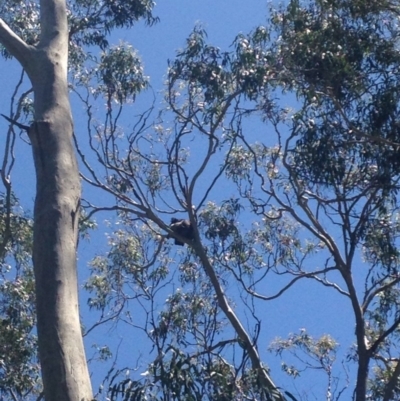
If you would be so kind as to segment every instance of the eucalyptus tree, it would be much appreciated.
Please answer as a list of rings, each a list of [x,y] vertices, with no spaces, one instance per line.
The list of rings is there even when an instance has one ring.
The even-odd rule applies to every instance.
[[[286,9],[276,12],[272,18],[280,39],[275,49],[275,59],[285,67],[281,74],[285,87],[294,91],[301,103],[301,108],[294,114],[291,137],[283,146],[284,154],[282,162],[289,172],[297,203],[307,216],[308,229],[329,249],[334,269],[339,272],[344,283],[344,295],[348,297],[354,314],[356,341],[357,379],[354,398],[359,401],[370,399],[398,399],[400,389],[400,359],[396,349],[399,339],[399,247],[398,207],[399,169],[398,159],[399,151],[399,82],[400,54],[398,50],[399,30],[398,20],[399,4],[389,2],[350,2],[346,1],[312,2],[306,7],[293,0]],[[327,226],[322,224],[321,210],[329,220],[340,228],[341,239],[335,239]],[[302,225],[304,220],[297,213],[293,214],[287,201],[288,210]],[[358,271],[361,260],[366,264],[364,271]]]
[[[212,93],[212,106],[205,106],[202,90],[197,80],[209,80],[214,67],[195,72],[196,67],[177,62],[170,65],[167,95],[168,108],[152,118],[153,106],[142,115],[131,130],[124,130],[122,124],[130,110],[125,107],[136,97],[131,84],[143,80],[140,69],[135,71],[126,66],[135,63],[135,55],[129,47],[118,45],[103,56],[100,64],[94,64],[75,76],[72,86],[87,109],[88,143],[95,155],[94,160],[102,164],[102,170],[90,161],[77,134],[76,144],[84,166],[82,176],[85,182],[115,198],[115,205],[109,206],[85,198],[89,218],[98,211],[117,210],[119,219],[118,225],[123,227],[110,236],[111,249],[106,256],[92,260],[93,273],[85,287],[92,292],[89,305],[100,310],[104,319],[126,321],[145,332],[154,355],[141,381],[131,377],[119,380],[117,373],[108,384],[111,398],[138,400],[145,398],[187,400],[242,399],[285,400],[290,394],[283,391],[274,383],[259,353],[257,342],[259,331],[256,324],[247,328],[235,312],[224,287],[226,271],[219,262],[218,240],[227,241],[233,234],[244,249],[251,245],[251,238],[243,239],[234,225],[242,207],[236,199],[221,199],[223,207],[211,204],[209,197],[226,168],[216,168],[217,174],[210,173],[222,148],[228,146],[228,141],[219,138],[227,113],[244,90],[235,88],[234,80],[221,87],[216,83],[215,90],[219,92],[218,98]],[[187,40],[189,49],[181,54],[182,59],[192,51],[191,45],[203,52],[202,30],[197,28]],[[187,220],[193,230],[189,238],[171,226],[171,217]],[[88,106],[100,95],[104,96],[107,110],[102,120]],[[189,93],[183,92],[186,84],[180,76],[180,67],[194,70],[195,89],[188,85]],[[92,88],[100,73],[100,80],[118,83],[95,92]],[[137,321],[128,306],[132,304],[137,305],[145,315],[142,323]],[[180,253],[171,248],[171,239],[186,246]],[[196,159],[190,157],[191,143],[196,137]],[[218,58],[217,49],[208,49],[207,59]],[[172,292],[164,300],[167,284]],[[226,339],[222,334],[223,326],[228,326]],[[209,245],[201,239],[204,229]],[[182,104],[177,100],[180,93],[184,94]],[[160,303],[166,306],[160,310],[155,307]],[[179,269],[179,278],[171,272]],[[170,118],[172,127],[163,121]],[[253,309],[250,300],[245,308]],[[207,186],[200,188],[205,179]]]
[[[144,17],[149,22],[154,22],[151,12],[152,2],[146,1],[66,2],[62,0],[45,0],[39,1],[1,1],[0,39],[5,57],[15,57],[29,77],[32,88],[23,94],[18,110],[29,93],[33,92],[33,120],[28,127],[20,125],[27,132],[32,148],[37,180],[34,214],[32,259],[34,267],[36,288],[35,292],[39,351],[45,398],[49,400],[89,400],[93,398],[83,345],[79,318],[76,267],[76,251],[80,210],[81,184],[72,140],[73,128],[67,81],[69,55],[76,67],[84,45],[98,45],[103,48],[107,46],[106,36],[113,28],[133,25],[139,18]],[[11,165],[5,160],[6,168]],[[16,119],[10,116],[11,123]]]
[[[314,340],[306,331],[276,341],[270,348],[282,356],[287,350],[298,356],[303,351],[308,359],[304,367],[283,363],[284,370],[295,378],[306,367],[327,373],[325,399],[390,400],[398,399],[400,367],[397,350],[399,338],[399,252],[398,95],[399,91],[398,6],[389,2],[320,1],[303,6],[295,0],[283,9],[271,10],[270,25],[258,27],[250,35],[239,35],[234,42],[234,51],[225,52],[207,43],[204,30],[196,28],[175,60],[170,63],[166,93],[167,110],[152,121],[148,112],[126,136],[120,136],[123,107],[111,103],[104,124],[97,123],[90,112],[87,119],[102,147],[92,146],[107,173],[104,178],[86,161],[85,181],[117,197],[115,208],[127,227],[110,238],[112,248],[106,257],[93,260],[94,278],[86,285],[94,294],[90,305],[129,320],[124,308],[137,299],[146,317],[144,329],[153,345],[154,357],[142,378],[112,379],[112,396],[140,399],[138,394],[176,399],[190,393],[193,399],[227,399],[267,397],[291,397],[290,393],[275,391],[275,385],[264,374],[258,351],[261,324],[256,305],[281,297],[304,279],[312,280],[345,299],[354,316],[355,346],[347,349],[346,366],[355,372],[355,384],[333,372],[338,345],[329,334]],[[168,226],[171,215],[189,219],[194,229],[194,240],[180,237]],[[153,305],[161,302],[167,283],[180,288],[168,297],[160,314],[154,313]],[[170,238],[174,237],[188,245],[171,260]],[[267,293],[264,286],[276,277],[287,279],[275,293]],[[249,313],[246,331],[238,317],[242,305]],[[297,103],[290,109],[283,106],[289,94],[296,95]],[[237,296],[240,291],[240,302],[235,302],[237,313],[233,313],[233,299]],[[261,394],[263,379],[268,391]],[[100,205],[89,204],[93,211]]]

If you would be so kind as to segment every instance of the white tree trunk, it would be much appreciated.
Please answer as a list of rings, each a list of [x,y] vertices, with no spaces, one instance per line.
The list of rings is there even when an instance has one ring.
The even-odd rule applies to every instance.
[[[65,0],[41,0],[41,34],[40,43],[34,47],[26,44],[12,32],[4,22],[0,20],[0,41],[19,61],[29,75],[34,91],[35,118],[29,133],[32,144],[37,180],[37,189],[34,213],[34,234],[33,259],[35,272],[39,351],[46,401],[87,401],[93,398],[84,350],[79,318],[77,277],[76,272],[76,249],[78,230],[79,204],[81,192],[79,174],[74,150],[72,144],[73,125],[67,88],[68,32]]]

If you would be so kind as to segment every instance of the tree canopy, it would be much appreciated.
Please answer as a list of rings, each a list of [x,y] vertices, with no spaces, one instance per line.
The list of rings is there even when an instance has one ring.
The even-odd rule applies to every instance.
[[[100,326],[121,325],[125,336],[144,339],[146,349],[133,350],[130,365],[113,342],[98,347],[97,358],[113,362],[96,395],[96,399],[127,400],[296,400],[305,399],[394,401],[400,397],[399,328],[400,321],[399,222],[399,132],[400,54],[398,46],[400,4],[392,1],[338,0],[300,2],[296,0],[270,8],[267,22],[247,34],[238,34],[227,51],[209,43],[205,29],[198,24],[188,36],[185,45],[169,63],[161,108],[158,97],[144,112],[136,113],[142,93],[152,89],[137,51],[128,43],[110,44],[108,35],[113,28],[132,27],[141,17],[150,25],[160,21],[154,15],[152,1],[68,1],[69,39],[68,84],[72,102],[84,107],[73,135],[85,192],[81,203],[80,232],[82,242],[105,217],[110,220],[107,249],[95,250],[82,296],[97,319],[94,325],[83,324],[83,335],[92,342]],[[0,372],[0,394],[13,399],[39,399],[42,390],[36,353],[34,290],[32,268],[32,217],[22,207],[23,194],[14,193],[12,182],[15,140],[19,140],[15,122],[30,123],[33,118],[31,91],[19,87],[11,98],[10,127],[5,139],[1,176],[4,189],[0,209],[1,250],[0,317]],[[351,342],[342,345],[329,333],[315,335],[306,328],[276,338],[269,346],[263,339],[269,327],[263,314],[277,302],[303,302],[289,297],[300,285],[340,299],[352,318],[342,324],[355,333]],[[17,1],[0,3],[5,22],[31,46],[39,41],[40,23],[38,3]],[[171,218],[187,220],[192,229],[190,237],[173,229]],[[315,396],[309,389],[309,372],[321,383]],[[271,368],[280,359],[285,379]],[[317,293],[314,303],[323,309],[324,300]],[[280,322],[288,318],[277,313],[269,315]],[[96,363],[90,363],[89,370],[96,372]],[[3,56],[11,56],[5,45]],[[185,245],[178,248],[173,239]]]

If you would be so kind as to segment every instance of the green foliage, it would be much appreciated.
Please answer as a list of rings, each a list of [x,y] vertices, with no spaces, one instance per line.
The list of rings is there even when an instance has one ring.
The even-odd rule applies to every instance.
[[[31,260],[32,238],[32,220],[24,214],[14,195],[2,195],[0,201],[0,236],[1,240],[0,273],[0,394],[5,397],[11,397],[12,393],[16,397],[22,398],[37,394],[41,391],[39,366],[37,362],[37,340],[35,332],[34,280]]]
[[[109,395],[111,400],[134,401],[141,401],[149,399],[156,401],[167,399],[177,401],[181,400],[188,401],[219,400],[217,401],[244,400],[242,399],[273,401],[279,399],[279,394],[270,394],[259,389],[256,374],[250,370],[246,372],[245,376],[238,378],[235,373],[235,368],[227,363],[223,358],[215,356],[210,359],[200,353],[196,355],[188,355],[177,348],[169,347],[164,359],[156,362],[145,372],[141,374],[144,378],[140,381],[136,381],[129,378],[118,382],[114,384],[112,381],[118,379],[118,373],[113,378],[111,382]],[[296,400],[291,395],[289,399]],[[122,377],[123,372],[118,372]],[[220,347],[224,346],[221,342]]]
[[[149,26],[157,22],[158,18],[153,16],[152,11],[155,4],[152,0],[108,0],[104,2],[97,0],[72,0],[67,2],[68,15],[70,31],[70,61],[77,61],[79,55],[85,58],[84,46],[97,46],[105,50],[109,45],[107,37],[113,29],[131,27],[139,20],[144,19]],[[2,17],[13,30],[17,34],[29,44],[34,45],[38,43],[40,34],[39,5],[37,1],[22,0],[0,1],[0,12]],[[2,47],[3,56],[10,57],[7,51]]]
[[[110,48],[108,52],[101,55],[100,62],[96,70],[97,79],[101,84],[97,88],[95,93],[103,93],[107,99],[114,99],[120,103],[124,103],[131,99],[134,99],[136,95],[148,86],[148,77],[143,76],[143,69],[139,58],[131,46],[120,44],[122,45]]]
[[[217,206],[216,204],[209,204],[200,215],[201,221],[206,227],[205,235],[208,239],[224,241],[231,236],[235,238],[238,234],[235,221],[241,209],[243,208],[240,203],[239,199],[230,199],[230,200],[223,202],[221,206]]]
[[[117,0],[108,0],[104,2],[96,0],[79,0],[68,2],[70,30],[72,41],[78,46],[98,46],[103,49],[108,47],[107,35],[115,28],[132,27],[139,19],[143,19],[150,25],[155,23],[159,20],[151,14],[154,6],[154,2],[149,0],[131,0],[127,1]]]
[[[110,250],[106,258],[99,256],[95,257],[91,263],[92,274],[84,287],[89,291],[95,292],[96,296],[88,300],[89,306],[100,309],[104,309],[111,301],[112,297],[116,296],[116,305],[122,293],[125,282],[124,275],[129,275],[139,282],[146,282],[149,278],[146,271],[141,267],[142,257],[141,245],[136,238],[121,230],[115,233],[115,235],[109,238]]]
[[[8,23],[14,32],[25,40],[28,44],[33,45],[38,43],[40,32],[39,24],[40,14],[40,10],[39,3],[36,1],[11,0],[13,1],[1,0],[0,3],[0,14],[4,20]],[[11,56],[2,45],[1,48],[1,52],[4,57],[10,58]]]
[[[302,369],[306,370],[311,369],[321,369],[330,375],[331,375],[333,365],[336,359],[336,354],[338,346],[336,341],[328,335],[324,335],[317,339],[315,339],[307,333],[305,329],[302,329],[299,334],[292,334],[286,339],[276,338],[268,349],[272,352],[274,352],[280,356],[284,353],[291,352],[302,365],[303,365]],[[296,377],[301,375],[300,370],[295,367],[284,362],[282,362],[282,368],[288,375]],[[304,357],[308,359],[304,364]],[[305,355],[301,357],[300,353]]]
[[[215,111],[221,102],[226,100],[235,93],[241,93],[251,99],[257,98],[266,88],[270,73],[269,62],[269,52],[263,48],[269,36],[268,30],[264,27],[257,28],[253,34],[248,37],[240,34],[233,43],[236,51],[233,53],[223,52],[217,47],[206,44],[206,31],[198,25],[187,40],[187,47],[179,52],[176,59],[171,63],[169,72],[170,86],[185,82],[188,86],[188,91],[193,97],[193,103],[200,102],[201,106],[210,112]]]
[[[31,271],[20,276],[20,278],[15,280],[8,280],[4,278],[0,280],[0,354],[2,355],[0,359],[0,393],[5,396],[10,396],[13,392],[20,397],[24,397],[30,394],[36,394],[41,391],[40,384],[40,374],[39,365],[37,362],[37,339],[34,333],[35,321],[34,306],[34,282]]]
[[[399,167],[395,144],[399,142],[398,131],[398,103],[399,83],[396,72],[399,68],[400,57],[396,43],[398,39],[397,16],[382,4],[373,2],[366,7],[366,3],[342,1],[328,2],[313,2],[307,7],[302,7],[299,2],[292,1],[286,11],[276,12],[271,18],[281,38],[276,46],[275,57],[285,63],[285,70],[282,77],[287,87],[295,92],[304,107],[294,116],[293,135],[298,139],[293,152],[294,163],[298,165],[297,173],[307,181],[329,184],[339,184],[348,179],[348,166],[356,164],[360,173],[371,174],[371,168],[376,169],[370,179],[385,183],[387,191],[392,189],[391,180],[397,176]]]

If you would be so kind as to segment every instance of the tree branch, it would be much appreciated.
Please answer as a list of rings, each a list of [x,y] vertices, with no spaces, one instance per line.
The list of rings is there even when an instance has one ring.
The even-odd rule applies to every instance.
[[[247,351],[251,361],[253,369],[257,372],[258,378],[262,386],[267,389],[272,393],[275,393],[277,397],[276,400],[285,401],[285,397],[274,383],[263,366],[258,352],[249,335],[232,309],[227,299],[217,276],[207,256],[201,243],[200,243],[196,237],[193,247],[196,253],[203,265],[205,271],[209,277],[216,293],[219,305],[225,315],[230,322],[232,326],[239,338],[243,343],[246,351]]]
[[[29,71],[29,60],[31,60],[31,55],[35,47],[29,45],[13,32],[11,28],[0,18],[0,43],[6,48],[9,53],[17,59],[25,70]]]
[[[400,323],[400,317],[393,322],[393,323],[386,331],[382,333],[379,337],[368,350],[369,355],[372,356],[377,350],[377,349],[382,342],[399,327]]]
[[[14,120],[3,114],[0,114],[3,117],[9,122],[13,125],[15,125],[19,128],[26,131],[28,134],[29,132],[30,127],[26,125],[22,124],[15,120]]]

